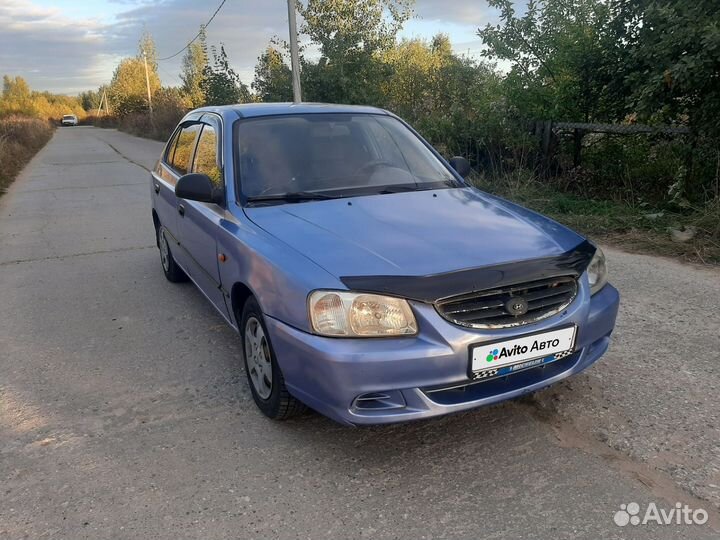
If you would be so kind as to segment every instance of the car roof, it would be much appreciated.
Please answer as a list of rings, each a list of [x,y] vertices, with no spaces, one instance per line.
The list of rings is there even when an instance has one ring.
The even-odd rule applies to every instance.
[[[302,103],[253,103],[204,107],[196,109],[190,113],[207,112],[214,112],[226,118],[234,114],[239,118],[245,118],[294,114],[350,113],[379,114],[389,115],[388,111],[379,108],[366,106],[314,103]]]

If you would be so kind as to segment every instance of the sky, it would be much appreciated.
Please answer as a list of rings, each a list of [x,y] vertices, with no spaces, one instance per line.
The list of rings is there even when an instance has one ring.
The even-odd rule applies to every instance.
[[[156,42],[159,57],[169,56],[181,49],[197,32],[199,25],[207,20],[219,4],[219,0],[0,0],[0,74],[24,77],[33,89],[73,95],[111,81],[113,69],[121,58],[136,54],[138,40],[144,28],[151,33]],[[247,85],[252,81],[256,59],[272,37],[287,38],[287,0],[228,0],[207,30],[209,45],[224,43],[232,66]],[[415,0],[415,18],[406,24],[400,36],[428,38],[439,32],[448,33],[456,52],[478,56],[483,46],[476,34],[478,28],[496,20],[497,13],[483,0]],[[178,85],[182,55],[159,64],[159,74],[164,85]]]

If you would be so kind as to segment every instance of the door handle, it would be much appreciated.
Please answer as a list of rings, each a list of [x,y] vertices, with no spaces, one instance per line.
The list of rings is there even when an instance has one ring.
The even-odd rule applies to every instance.
[[[155,183],[154,186],[154,190],[156,194],[158,194],[160,190],[160,185],[157,183]]]
[[[180,204],[179,206],[178,204],[178,213],[182,216],[184,216],[185,212],[185,208],[184,205]]]

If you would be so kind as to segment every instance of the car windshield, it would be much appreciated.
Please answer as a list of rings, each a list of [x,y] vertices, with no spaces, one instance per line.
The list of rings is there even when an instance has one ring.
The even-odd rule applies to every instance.
[[[63,119],[74,119],[74,116],[70,115],[67,115],[63,116]]]
[[[236,127],[240,181],[242,192],[248,200],[289,200],[294,201],[340,196],[453,187],[461,185],[450,172],[412,131],[392,116],[369,114],[324,114],[315,114],[266,117],[239,122]]]

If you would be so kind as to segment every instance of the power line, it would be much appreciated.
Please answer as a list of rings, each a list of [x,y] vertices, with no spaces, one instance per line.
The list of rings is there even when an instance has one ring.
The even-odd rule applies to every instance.
[[[187,49],[201,34],[208,26],[213,20],[218,13],[226,2],[228,0],[222,0],[218,7],[207,22],[203,25],[202,25],[200,30],[184,47],[174,54],[170,56],[162,58],[157,59],[157,61],[165,61],[173,58],[177,56]]]

